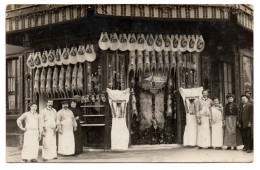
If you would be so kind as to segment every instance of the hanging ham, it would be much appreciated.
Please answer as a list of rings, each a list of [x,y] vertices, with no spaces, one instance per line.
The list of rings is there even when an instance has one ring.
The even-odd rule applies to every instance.
[[[180,46],[180,50],[181,52],[185,52],[187,50],[188,44],[188,40],[186,35],[181,35],[180,38],[181,39]]]
[[[55,64],[55,51],[54,50],[50,50],[48,54],[47,61],[48,59],[48,66],[54,66]]]
[[[137,37],[137,42],[136,49],[139,51],[144,51],[146,49],[147,45],[145,38],[143,34],[138,34]]]
[[[127,36],[124,32],[124,34],[120,34],[119,37],[119,50],[122,51],[126,51],[127,49]]]
[[[77,53],[77,61],[81,63],[84,63],[86,58],[85,54],[86,56],[86,52],[85,47],[84,45],[79,45],[79,47]]]
[[[171,51],[172,49],[172,42],[170,36],[167,34],[164,38],[164,45],[165,43],[164,51]]]
[[[96,55],[93,44],[89,45],[87,45],[86,49],[85,60],[89,62],[93,62],[96,58]]]
[[[64,47],[63,52],[61,56],[61,63],[65,65],[67,65],[71,62],[69,62],[69,57],[70,49],[69,48],[65,48]]]
[[[202,35],[197,35],[196,38],[196,49],[195,47],[196,51],[196,52],[200,52],[204,49],[205,45],[205,43]]]
[[[102,31],[101,34],[98,44],[100,48],[100,49],[105,50],[107,50],[110,46],[110,38],[109,40],[107,32],[103,33]]]
[[[118,50],[120,45],[117,34],[115,33],[111,33],[110,36],[110,44],[109,48],[113,51]]]
[[[146,38],[147,45],[146,46],[146,50],[149,51],[153,51],[154,49],[154,39],[152,34],[148,34]]]
[[[72,47],[69,54],[69,63],[74,64],[76,64],[78,62],[77,59],[77,48],[76,47]]]
[[[34,56],[34,64],[36,68],[41,68],[42,66],[42,62],[41,53],[40,52],[36,52]]]
[[[188,46],[187,50],[190,52],[194,52],[195,50],[196,44],[196,42],[197,44],[196,39],[194,35],[189,35],[188,38]]]
[[[34,59],[34,53],[30,53],[28,58],[27,59],[27,65],[30,69],[34,69],[35,68]]]
[[[155,40],[154,47],[155,51],[160,52],[158,51],[162,51],[165,47],[165,44],[163,40],[162,34],[158,34],[160,35],[155,35]]]
[[[135,51],[136,50],[136,46],[137,42],[135,41],[137,41],[135,35],[136,34],[128,34],[128,38],[127,45],[129,51]]]
[[[72,86],[71,88],[72,84],[71,86],[72,74],[72,70],[71,65],[67,65],[69,66],[67,67],[65,75],[66,75],[65,78],[65,91],[67,96],[69,97],[69,93],[70,94],[72,90],[71,91]]]
[[[175,35],[171,35],[172,47],[172,51],[174,51],[175,52],[180,50],[180,39],[178,35],[177,34]]]
[[[49,62],[48,63],[47,55],[48,57],[48,52],[46,51],[44,51],[41,56],[42,65],[43,67],[47,67]]]

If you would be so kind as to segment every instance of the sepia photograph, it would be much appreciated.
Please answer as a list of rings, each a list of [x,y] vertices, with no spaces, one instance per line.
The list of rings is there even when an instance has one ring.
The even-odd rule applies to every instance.
[[[7,163],[137,163],[167,163],[254,163],[254,15],[254,5],[250,4],[8,4],[5,8],[5,47],[6,55],[5,90],[6,125],[5,130],[6,142],[5,159]]]

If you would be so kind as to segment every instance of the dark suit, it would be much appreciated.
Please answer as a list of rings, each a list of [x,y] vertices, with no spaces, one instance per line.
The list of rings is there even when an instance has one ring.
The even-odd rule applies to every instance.
[[[248,102],[246,105],[242,104],[240,105],[240,109],[239,122],[241,126],[241,132],[244,145],[244,148],[247,150],[252,150],[253,148],[253,135],[252,131],[253,123],[253,106],[252,104]],[[251,127],[248,127],[249,123],[251,124]]]

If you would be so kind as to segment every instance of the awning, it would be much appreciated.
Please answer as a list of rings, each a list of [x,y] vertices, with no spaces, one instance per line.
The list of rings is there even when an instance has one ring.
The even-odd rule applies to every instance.
[[[32,6],[27,7],[29,8],[24,8],[6,12],[6,32],[11,32],[30,29],[32,28],[54,24],[65,22],[82,18],[87,17],[87,10],[85,5],[36,5]]]
[[[106,16],[129,17],[141,18],[168,19],[229,19],[230,17],[229,6],[221,6],[199,5],[144,5],[124,4],[116,4],[112,5],[100,5],[96,6],[95,14],[97,15]]]

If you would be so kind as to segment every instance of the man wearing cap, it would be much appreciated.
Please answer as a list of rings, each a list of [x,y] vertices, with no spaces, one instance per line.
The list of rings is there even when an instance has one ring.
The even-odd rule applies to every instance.
[[[242,137],[244,145],[243,151],[247,151],[247,153],[251,153],[253,149],[253,112],[253,106],[250,102],[249,104],[249,98],[247,95],[243,95],[241,96],[241,100],[242,104],[240,106],[239,125],[241,128]]]
[[[56,136],[57,128],[56,123],[56,119],[57,113],[55,109],[51,107],[53,106],[53,100],[49,99],[47,102],[47,106],[40,112],[40,126],[41,132],[43,136],[43,146],[42,153],[43,161],[45,161],[53,159],[57,159],[57,155]]]
[[[24,131],[24,140],[22,152],[22,156],[23,162],[27,162],[29,161],[33,162],[37,162],[39,146],[39,141],[41,137],[40,133],[39,122],[39,116],[37,112],[36,113],[37,107],[38,106],[34,103],[30,104],[30,111],[28,112],[23,113],[17,120],[17,124],[20,129]],[[23,120],[25,123],[25,127],[23,127],[23,123],[22,125]]]
[[[68,101],[62,101],[61,104],[62,104],[62,108],[57,114],[57,124],[59,131],[59,139],[58,137],[59,142],[58,149],[58,153],[64,155],[74,155],[75,151],[75,143],[73,131],[76,131],[77,127],[77,124],[74,116],[72,111],[68,108]]]
[[[82,135],[80,123],[80,121],[84,120],[83,119],[82,115],[82,111],[81,109],[77,107],[77,102],[76,100],[72,100],[71,103],[71,108],[70,108],[73,113],[76,120],[78,127],[77,125],[77,129],[78,130],[74,131],[75,145],[75,154],[81,154],[83,152]]]
[[[234,150],[237,150],[237,146],[244,144],[242,143],[241,134],[239,129],[237,126],[238,117],[239,113],[239,107],[234,101],[235,97],[232,93],[228,93],[228,94],[226,97],[228,101],[228,102],[225,107],[224,116],[225,127],[224,134],[224,145],[227,146],[227,150],[229,150],[233,147]]]

